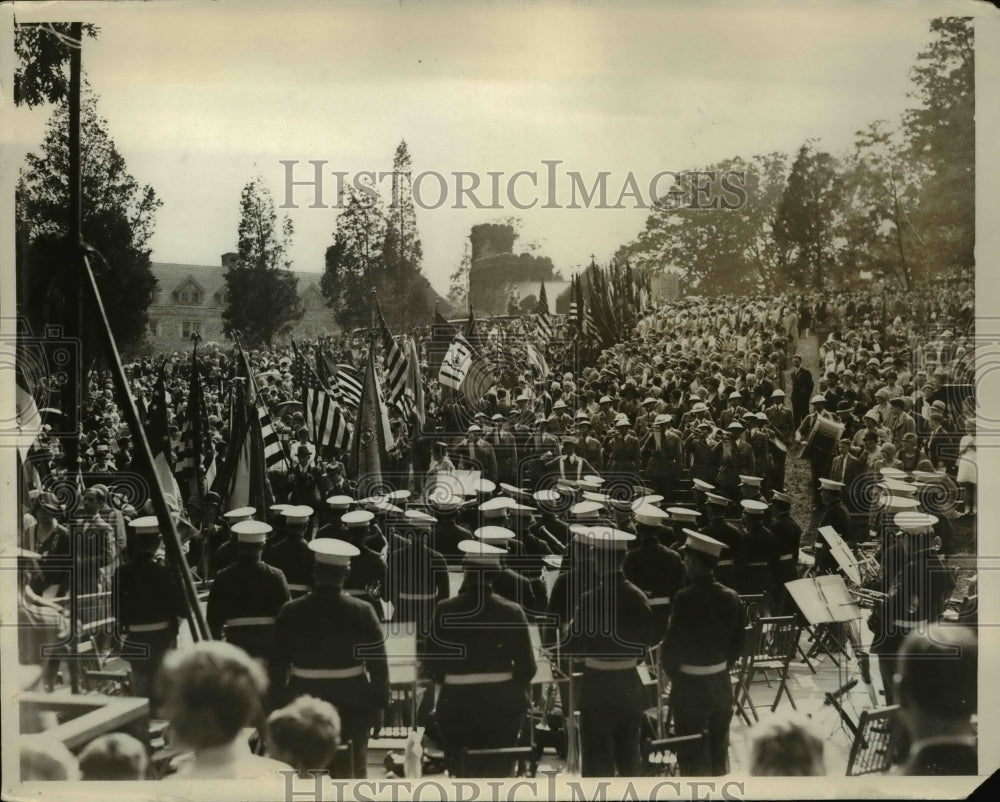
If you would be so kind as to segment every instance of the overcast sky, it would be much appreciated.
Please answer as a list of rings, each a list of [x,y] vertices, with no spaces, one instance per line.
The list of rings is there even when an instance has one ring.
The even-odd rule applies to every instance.
[[[615,200],[630,170],[643,188],[657,171],[694,168],[729,156],[794,150],[809,137],[838,152],[849,147],[855,131],[877,118],[896,120],[907,104],[908,71],[929,38],[928,18],[947,13],[947,4],[690,3],[457,3],[354,4],[110,4],[77,16],[101,25],[99,40],[87,40],[82,60],[114,139],[138,181],[152,184],[163,203],[152,244],[154,261],[212,264],[235,246],[240,189],[259,172],[280,203],[284,196],[282,159],[300,159],[300,178],[311,177],[310,159],[328,160],[328,171],[389,170],[399,139],[407,140],[415,172],[488,172],[544,171],[544,159],[562,160],[559,171],[575,170],[589,181],[609,170],[609,196]],[[537,241],[558,268],[570,271],[594,253],[603,260],[642,229],[648,212],[634,209],[512,209],[455,211],[452,178],[448,201],[438,210],[417,210],[426,274],[442,293],[472,225],[510,215],[523,218],[523,241]],[[311,191],[297,190],[298,210],[290,211],[296,230],[292,257],[297,270],[320,271],[335,227],[336,209],[310,209]],[[49,110],[16,111],[13,120],[20,148],[36,148]],[[324,201],[332,204],[337,187],[332,175],[325,184]],[[19,18],[39,18],[46,6],[38,3]],[[437,183],[427,182],[427,198],[435,200]],[[531,199],[526,182],[519,193]]]

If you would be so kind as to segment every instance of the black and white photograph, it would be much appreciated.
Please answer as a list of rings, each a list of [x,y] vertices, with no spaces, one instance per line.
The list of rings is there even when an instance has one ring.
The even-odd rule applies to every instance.
[[[9,2],[0,7],[0,244],[0,664],[3,799],[415,800],[953,798],[987,792],[1000,760],[996,715],[997,517],[1000,333],[996,301],[1000,14],[989,2],[569,2],[215,2]]]

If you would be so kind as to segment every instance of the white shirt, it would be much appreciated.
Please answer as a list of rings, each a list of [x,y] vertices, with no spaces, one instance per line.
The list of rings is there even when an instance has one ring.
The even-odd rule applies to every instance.
[[[283,776],[278,774],[279,771],[292,771],[288,764],[273,759],[252,754],[247,741],[241,732],[232,743],[200,750],[195,753],[190,760],[181,764],[177,772],[165,779],[192,780],[215,779],[247,779],[272,778],[283,781]]]

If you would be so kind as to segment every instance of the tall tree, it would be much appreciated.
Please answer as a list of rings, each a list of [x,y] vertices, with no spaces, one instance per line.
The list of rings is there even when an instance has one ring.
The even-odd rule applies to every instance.
[[[638,237],[618,250],[616,260],[629,262],[644,274],[657,274],[668,268],[682,270],[687,283],[703,292],[753,291],[772,282],[778,259],[771,234],[771,225],[783,192],[788,169],[786,155],[771,153],[747,159],[735,157],[686,174],[680,184],[658,198],[659,204],[648,217],[645,228]],[[695,186],[707,188],[695,200]],[[744,192],[742,200],[737,188]]]
[[[932,271],[958,266],[970,268],[974,263],[975,219],[975,76],[974,28],[971,18],[948,17],[931,20],[930,29],[933,38],[928,47],[919,54],[910,75],[914,85],[910,98],[917,104],[904,114],[904,127],[909,147],[909,158],[924,168],[926,175],[921,187],[918,212],[913,220],[922,242],[920,251],[926,270]]]
[[[405,140],[401,140],[394,155],[392,175],[392,193],[386,221],[386,237],[383,249],[389,271],[393,273],[403,269],[420,271],[422,263],[422,245],[418,234],[415,209],[412,192],[412,163]]]
[[[236,331],[241,332],[246,342],[252,345],[271,344],[276,336],[287,333],[303,314],[298,292],[298,278],[290,271],[291,263],[287,256],[294,231],[291,220],[287,216],[279,223],[271,194],[259,176],[244,186],[241,195],[241,216],[238,228],[238,257],[236,265],[228,268],[225,274],[229,302],[223,313],[224,331],[229,337]]]
[[[836,262],[836,232],[838,224],[837,216],[841,186],[837,161],[831,154],[816,150],[813,143],[807,142],[801,147],[793,164],[773,225],[773,236],[779,251],[779,266],[784,279],[794,286],[812,286],[820,290],[825,283],[836,284],[830,272]]]
[[[857,133],[854,151],[845,161],[843,202],[845,247],[840,256],[844,275],[852,277],[862,270],[871,271],[874,275],[897,283],[905,289],[911,287],[915,279],[916,253],[919,245],[912,223],[919,189],[919,170],[907,157],[898,131],[892,129],[886,121],[877,121]]]
[[[386,239],[386,220],[384,210],[377,196],[361,193],[350,187],[347,192],[344,208],[337,218],[333,244],[326,249],[324,274],[321,279],[321,289],[340,326],[345,329],[368,326],[371,316],[370,293],[380,283],[384,270],[383,249]]]
[[[466,306],[468,299],[469,277],[471,262],[469,243],[465,241],[462,259],[456,269],[449,277],[449,287],[447,298],[454,308],[461,308]]]
[[[82,46],[71,35],[72,23],[53,22],[49,23],[25,23],[15,24],[15,47],[17,62],[14,78],[14,94],[15,104],[33,108],[46,103],[56,103],[64,100],[68,92],[68,72],[70,49]],[[84,23],[81,27],[83,35],[96,39],[100,29],[92,24]]]
[[[162,204],[151,185],[141,185],[130,172],[108,131],[107,122],[97,114],[97,96],[87,88],[82,99],[81,112],[83,231],[84,241],[101,255],[94,257],[97,279],[115,338],[123,348],[139,343],[146,329],[146,310],[152,300],[157,282],[151,271],[149,241],[154,231],[156,212]],[[67,258],[65,239],[70,232],[70,214],[67,191],[69,176],[68,109],[60,105],[49,120],[40,152],[27,154],[16,191],[17,264],[19,276],[18,291],[22,309],[37,332],[47,323],[64,319],[67,300],[61,293],[62,283],[55,278],[72,260]],[[84,344],[92,354],[100,352],[91,333],[96,329],[83,318]]]

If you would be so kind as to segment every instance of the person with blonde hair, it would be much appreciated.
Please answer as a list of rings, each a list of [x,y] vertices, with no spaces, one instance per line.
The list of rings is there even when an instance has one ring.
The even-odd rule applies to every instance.
[[[791,776],[821,776],[826,774],[824,755],[824,740],[816,731],[811,721],[801,713],[780,714],[764,719],[750,730],[750,773],[754,776],[786,777]]]
[[[145,780],[149,762],[145,746],[133,736],[123,733],[110,733],[97,737],[85,747],[79,758],[79,767],[82,780]]]
[[[269,752],[274,758],[289,763],[303,777],[308,777],[311,770],[327,770],[336,755],[340,743],[341,723],[337,709],[330,703],[308,695],[301,695],[286,706],[272,712],[268,718],[266,729]]]
[[[257,725],[261,720],[263,697],[269,682],[262,666],[236,645],[219,641],[203,641],[189,648],[170,652],[164,658],[158,678],[160,697],[163,701],[163,716],[170,721],[171,744],[194,752],[193,758],[179,767],[176,777],[183,779],[247,779],[266,776],[278,776],[276,772],[291,769],[286,763],[252,754],[243,729]]]

